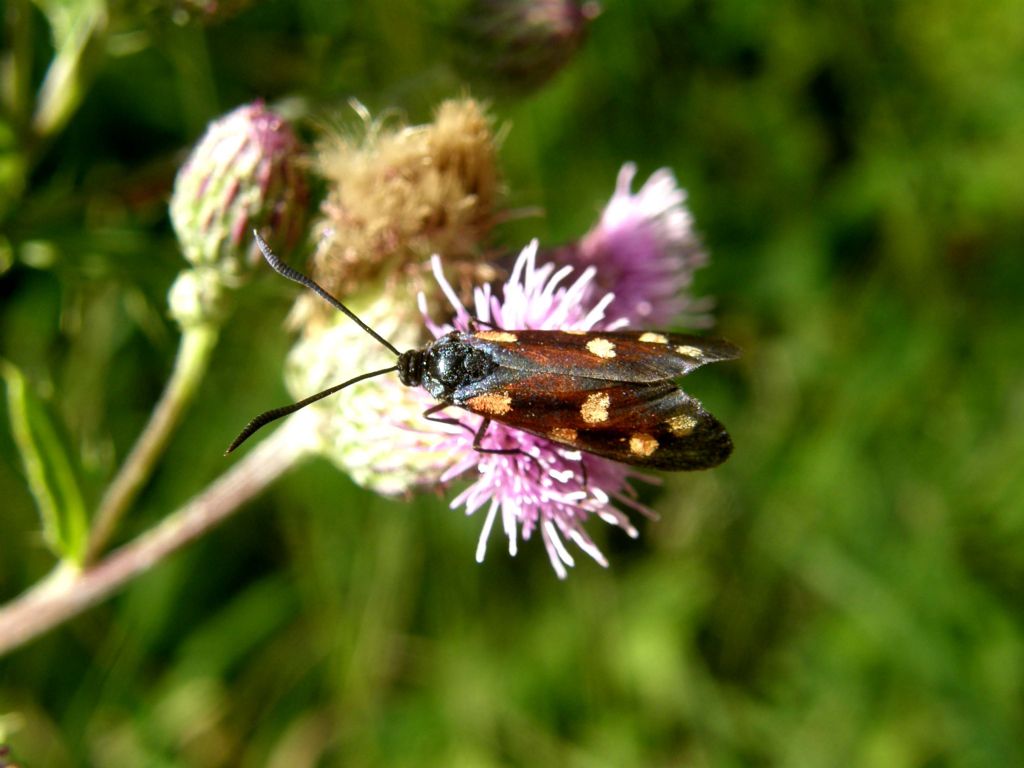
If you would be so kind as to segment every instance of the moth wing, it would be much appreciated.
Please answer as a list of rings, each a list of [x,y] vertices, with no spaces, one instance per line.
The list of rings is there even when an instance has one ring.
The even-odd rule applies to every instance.
[[[739,349],[725,340],[684,334],[629,331],[575,333],[560,331],[525,331],[483,331],[467,335],[468,344],[483,347],[503,367],[524,372],[567,374],[610,382],[650,383],[684,376],[704,364],[737,358]]]
[[[526,373],[502,367],[483,380],[457,391],[453,397],[453,404],[480,415],[500,421],[510,426],[544,436],[553,428],[583,428],[593,424],[610,424],[613,420],[645,417],[644,405],[678,388],[670,382],[657,382],[650,384],[612,383],[580,375],[545,372]]]
[[[723,462],[732,451],[732,443],[724,427],[694,399],[669,382],[645,384],[615,384],[552,374],[536,374],[491,381],[486,391],[456,403],[467,410],[569,447],[630,464],[668,470],[690,470],[714,467]]]
[[[624,463],[670,471],[694,470],[712,468],[724,462],[732,452],[732,442],[724,426],[696,400],[677,388],[670,391],[658,393],[636,408],[610,410],[608,423],[577,430],[575,434],[553,433],[551,439],[571,447]]]

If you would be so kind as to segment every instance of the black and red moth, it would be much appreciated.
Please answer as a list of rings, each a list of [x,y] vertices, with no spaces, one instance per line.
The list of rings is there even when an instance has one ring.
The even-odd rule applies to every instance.
[[[398,357],[396,366],[363,374],[289,406],[270,410],[253,419],[227,449],[229,454],[262,426],[364,379],[396,371],[405,386],[421,386],[439,402],[424,413],[425,418],[448,423],[462,423],[436,414],[453,405],[483,417],[472,444],[481,453],[519,453],[516,449],[484,448],[483,441],[492,420],[562,445],[624,463],[666,470],[693,470],[711,468],[723,462],[732,453],[732,441],[721,423],[673,382],[706,363],[737,358],[739,349],[727,341],[681,334],[644,331],[585,332],[577,331],[483,329],[451,332],[420,349],[400,352],[314,281],[281,262],[257,233],[256,242],[270,266],[283,276],[308,287],[345,314]]]

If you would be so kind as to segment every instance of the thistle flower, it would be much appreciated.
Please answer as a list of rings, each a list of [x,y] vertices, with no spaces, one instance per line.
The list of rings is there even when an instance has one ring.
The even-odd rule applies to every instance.
[[[254,227],[271,230],[281,249],[290,250],[303,234],[308,204],[308,186],[301,159],[301,146],[290,125],[259,102],[239,108],[212,123],[177,175],[170,208],[172,222],[186,259],[194,266],[215,269],[227,285],[235,285],[263,262],[250,237]]]
[[[574,0],[474,0],[461,16],[456,26],[456,36],[459,42],[457,64],[467,76],[509,91],[524,93],[538,88],[560,71],[572,58],[585,39],[588,25],[601,11],[597,2],[578,2]]]
[[[570,449],[542,438],[493,422],[485,438],[488,447],[520,450],[519,454],[481,454],[473,448],[476,417],[461,419],[470,429],[451,429],[435,450],[453,457],[451,465],[440,478],[443,483],[471,474],[470,485],[451,502],[452,508],[464,507],[468,515],[487,508],[476,556],[482,562],[494,523],[500,517],[511,555],[516,555],[519,537],[526,541],[538,531],[553,567],[561,579],[575,562],[565,543],[568,539],[604,567],[608,563],[584,527],[593,515],[626,531],[632,538],[638,534],[621,508],[653,514],[637,501],[631,479],[655,480],[626,465]],[[594,295],[595,270],[590,267],[569,284],[572,267],[555,268],[554,264],[536,265],[537,242],[522,251],[499,297],[486,285],[474,291],[476,319],[506,329],[614,330],[624,323],[605,319],[612,295],[588,302]],[[426,318],[431,333],[438,338],[453,330],[470,331],[472,318],[444,277],[437,256],[432,261],[435,276],[457,313],[451,324],[439,325]],[[421,307],[426,317],[426,305],[421,300]]]
[[[693,328],[707,325],[707,302],[694,300],[689,293],[694,271],[706,263],[707,257],[693,229],[693,218],[685,206],[686,195],[668,168],[657,170],[635,194],[631,190],[637,166],[627,162],[620,171],[615,191],[595,227],[576,243],[554,251],[553,260],[582,268],[593,266],[598,268],[593,284],[599,292],[614,291],[615,298],[608,308],[609,316],[626,317],[632,326],[650,327],[666,325],[681,319]]]

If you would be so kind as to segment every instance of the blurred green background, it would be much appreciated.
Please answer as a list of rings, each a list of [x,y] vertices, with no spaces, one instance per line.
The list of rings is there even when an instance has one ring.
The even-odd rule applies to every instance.
[[[714,260],[698,277],[698,292],[717,297],[718,332],[744,347],[743,360],[703,371],[686,384],[733,432],[736,455],[716,471],[670,477],[649,495],[662,520],[642,523],[639,542],[596,523],[589,528],[613,561],[606,571],[583,557],[566,582],[558,582],[537,539],[510,560],[496,538],[482,567],[472,560],[481,520],[450,511],[440,496],[395,503],[364,492],[322,460],[292,472],[232,521],[74,621],[0,660],[0,733],[24,766],[1007,766],[1024,765],[1024,31],[1020,2],[607,0],[575,60],[541,89],[520,96],[472,85],[509,129],[501,154],[512,207],[542,205],[546,216],[510,223],[499,235],[509,245],[565,242],[585,232],[610,194],[620,163],[635,159],[643,177],[662,165],[675,169]],[[90,509],[150,413],[172,364],[178,332],[166,315],[166,292],[182,264],[165,212],[174,171],[209,120],[257,96],[349,120],[348,97],[423,122],[440,99],[465,92],[441,24],[455,4],[390,0],[372,3],[266,0],[214,25],[182,20],[155,1],[109,4],[109,35],[83,52],[89,78],[62,86],[82,97],[47,143],[25,148],[11,111],[0,126],[0,342],[3,356],[19,366],[70,455]],[[270,281],[244,293],[201,392],[123,533],[141,532],[225,470],[223,446],[252,414],[288,399],[279,373],[290,338],[281,326],[294,290]],[[4,406],[0,404],[0,597],[10,600],[51,568]],[[5,56],[28,56],[33,77],[13,90],[30,103],[54,51],[47,20],[103,10],[102,0],[6,3]]]

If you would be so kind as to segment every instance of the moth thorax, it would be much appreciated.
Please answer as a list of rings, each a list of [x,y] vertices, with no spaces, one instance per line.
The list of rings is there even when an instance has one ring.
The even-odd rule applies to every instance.
[[[423,381],[425,354],[423,350],[410,350],[400,354],[397,362],[398,368],[399,378],[402,384],[408,386],[418,386],[422,385]]]

